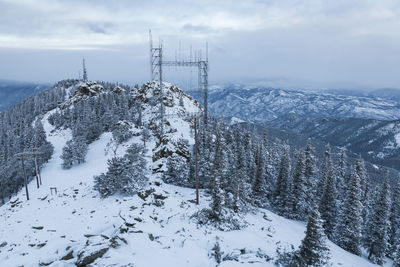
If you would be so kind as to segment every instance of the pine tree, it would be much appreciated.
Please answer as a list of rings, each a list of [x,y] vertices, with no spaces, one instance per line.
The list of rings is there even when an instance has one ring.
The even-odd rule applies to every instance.
[[[306,235],[301,244],[299,250],[295,253],[292,266],[325,266],[328,264],[330,257],[329,249],[326,243],[326,237],[324,233],[323,225],[323,221],[318,210],[318,206],[314,204],[308,220],[307,226]]]
[[[339,212],[339,216],[337,225],[336,230],[336,236],[335,240],[338,245],[344,249],[352,253],[357,255],[361,255],[360,242],[361,244],[362,219],[362,215],[363,205],[361,201],[362,195],[360,184],[360,176],[356,173],[355,168],[352,172],[346,192],[346,197],[342,208]]]
[[[308,188],[307,187],[307,181],[305,180],[304,171],[305,166],[304,159],[304,151],[300,150],[298,154],[297,163],[294,172],[292,180],[292,190],[289,198],[288,199],[288,206],[290,211],[289,216],[293,219],[303,219],[308,210],[307,197]]]
[[[331,153],[331,149],[329,144],[326,145],[326,150],[325,150],[323,162],[321,170],[321,175],[319,183],[318,181],[318,185],[319,191],[318,189],[316,190],[317,198],[319,199],[321,198],[327,183],[328,177],[332,175],[332,166]]]
[[[277,182],[274,195],[275,199],[275,207],[279,214],[282,215],[287,216],[288,212],[288,205],[287,201],[289,197],[290,189],[290,166],[289,151],[289,147],[286,145],[282,155],[281,160],[278,177],[277,178]]]
[[[143,146],[134,143],[128,148],[124,157],[114,157],[107,161],[108,169],[106,173],[94,177],[95,182],[94,189],[98,191],[102,197],[107,197],[119,193],[125,195],[131,195],[144,187],[147,183],[148,179],[146,175],[146,161],[143,156]]]
[[[400,179],[398,179],[398,181],[393,193],[392,198],[392,203],[390,219],[391,230],[390,231],[390,252],[391,250],[390,256],[395,257],[396,252],[397,248],[400,243]],[[400,254],[398,255],[399,259],[399,265],[400,263]]]
[[[95,182],[94,189],[100,193],[102,197],[106,197],[110,196],[114,194],[118,191],[119,187],[119,180],[123,175],[126,165],[126,160],[121,157],[114,157],[107,161],[108,166],[108,170],[106,174],[102,174],[94,177]]]
[[[123,158],[127,160],[126,165],[120,184],[122,184],[121,188],[121,192],[126,195],[132,195],[146,186],[148,179],[146,172],[147,166],[146,168],[147,162],[144,156],[146,151],[144,147],[139,144],[134,143],[129,146]]]
[[[71,140],[67,141],[65,146],[64,146],[62,150],[62,154],[60,157],[63,161],[62,166],[63,168],[68,169],[72,166],[74,162],[73,146],[73,142],[74,141]]]
[[[264,146],[260,145],[257,150],[257,159],[256,163],[257,167],[253,185],[252,186],[253,200],[256,205],[261,207],[265,207],[266,201],[266,197],[267,187],[265,177],[265,169],[264,158],[263,147]]]
[[[367,174],[367,170],[366,170],[364,161],[361,157],[361,156],[357,159],[356,163],[356,167],[355,165],[356,172],[360,179],[360,185],[362,193],[362,202],[365,206],[366,196],[368,195],[367,192],[367,182],[368,178]]]
[[[215,152],[213,165],[212,172],[212,176],[211,191],[212,199],[211,208],[215,216],[218,218],[221,214],[223,203],[223,199],[224,193],[221,186],[221,180],[223,180],[226,174],[226,167],[227,161],[225,147],[223,138],[220,127],[218,125],[216,132]]]
[[[322,218],[324,221],[324,226],[325,232],[329,239],[334,239],[334,233],[337,215],[337,196],[336,181],[336,177],[332,169],[329,169],[329,173],[326,174],[326,183],[325,188],[322,189],[323,191],[320,202],[320,209]]]
[[[347,182],[346,179],[346,173],[347,169],[346,165],[347,159],[346,153],[344,148],[343,147],[340,151],[339,159],[337,165],[336,172],[337,174],[336,179],[337,177],[337,182],[338,200],[341,204],[344,200],[343,196],[345,195]]]
[[[164,173],[162,178],[164,182],[181,186],[189,186],[189,165],[186,159],[183,157],[175,153],[172,154],[172,155],[168,157],[166,165],[167,169]]]
[[[315,186],[316,178],[316,174],[317,170],[316,166],[316,162],[314,154],[314,147],[312,147],[311,143],[311,139],[309,138],[307,142],[307,144],[304,151],[305,155],[305,161],[304,174],[305,180],[307,184],[306,188],[307,196],[306,198],[307,208],[306,214],[308,214],[310,209],[311,209],[311,202],[314,198],[314,190],[316,190]]]
[[[247,194],[248,190],[246,180],[247,177],[245,173],[244,162],[243,158],[245,153],[242,146],[240,146],[240,142],[236,144],[235,155],[233,179],[231,184],[233,197],[232,204],[232,208],[234,212],[238,212],[243,204],[247,201]],[[241,140],[237,139],[236,141]]]
[[[386,180],[383,185],[373,209],[369,223],[369,233],[370,239],[367,245],[368,250],[369,254],[368,257],[371,261],[380,265],[383,265],[383,260],[386,254],[388,243],[389,221],[391,200],[390,197],[390,186]]]
[[[85,140],[83,137],[79,136],[73,140],[72,149],[73,147],[73,158],[76,163],[77,161],[77,164],[80,164],[85,162],[85,158],[88,151],[88,145],[87,145]]]

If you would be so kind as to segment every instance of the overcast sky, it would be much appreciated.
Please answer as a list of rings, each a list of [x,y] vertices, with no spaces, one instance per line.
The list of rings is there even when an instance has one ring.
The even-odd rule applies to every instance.
[[[73,0],[0,0],[0,78],[25,81],[52,82],[65,78],[77,77],[81,66],[82,57],[86,57],[89,79],[131,83],[149,80],[148,30],[152,29],[154,40],[162,39],[166,58],[174,58],[180,44],[182,57],[188,56],[190,44],[195,49],[203,48],[207,40],[209,44],[210,82],[247,82],[268,80],[300,87],[331,87],[342,88],[361,87],[365,88],[400,87],[400,0],[305,0],[301,1],[291,0],[230,0],[222,1],[210,0],[186,1],[164,0],[129,1]],[[166,72],[166,80],[186,76],[172,71]]]

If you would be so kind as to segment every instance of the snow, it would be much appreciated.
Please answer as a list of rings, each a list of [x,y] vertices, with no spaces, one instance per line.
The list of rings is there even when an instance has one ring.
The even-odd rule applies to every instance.
[[[395,134],[394,138],[395,136],[395,140],[396,142],[398,147],[400,147],[400,133],[399,133]]]
[[[79,251],[91,251],[99,247],[105,247],[106,241],[101,235],[109,237],[118,235],[126,240],[127,244],[122,242],[120,247],[109,249],[104,256],[95,262],[97,266],[125,266],[133,262],[135,266],[216,266],[216,262],[209,254],[218,239],[223,255],[233,255],[237,260],[225,261],[219,266],[274,266],[273,260],[268,262],[260,254],[275,258],[278,246],[289,251],[293,245],[296,249],[304,236],[305,223],[286,219],[264,209],[258,209],[245,215],[244,219],[248,224],[244,229],[224,232],[208,226],[198,226],[190,217],[198,211],[209,206],[210,198],[204,191],[200,192],[200,206],[190,201],[196,197],[193,189],[183,188],[162,183],[157,175],[150,175],[149,187],[156,191],[145,200],[137,196],[129,197],[116,196],[104,199],[100,198],[98,193],[92,189],[94,176],[106,171],[108,159],[115,155],[123,155],[130,143],[140,141],[138,136],[121,145],[116,145],[110,132],[102,134],[98,140],[89,145],[86,162],[66,170],[62,169],[60,156],[64,145],[71,137],[70,129],[55,131],[46,119],[54,110],[45,115],[42,120],[48,139],[53,145],[55,149],[53,156],[42,170],[43,185],[37,190],[34,180],[29,185],[31,201],[25,201],[24,189],[9,202],[0,208],[1,227],[0,232],[0,244],[6,240],[7,244],[0,249],[0,266],[5,267],[23,266],[30,267],[44,263],[50,266],[74,266]],[[363,258],[350,254],[330,242],[333,266],[375,266]],[[177,117],[169,119],[171,126],[176,129],[175,138],[190,136],[189,122]],[[155,141],[151,140],[147,143],[148,153],[147,157],[149,174],[152,166],[151,152],[155,146]],[[121,233],[121,227],[125,227],[123,218],[135,225],[126,233]],[[155,205],[155,194],[167,197],[160,206]],[[194,112],[198,109],[186,98],[183,105]],[[64,256],[73,249],[74,259],[66,261],[59,260]],[[57,195],[50,193],[50,187],[57,187]],[[171,113],[177,113],[177,110],[166,110]],[[86,246],[86,243],[102,245]]]

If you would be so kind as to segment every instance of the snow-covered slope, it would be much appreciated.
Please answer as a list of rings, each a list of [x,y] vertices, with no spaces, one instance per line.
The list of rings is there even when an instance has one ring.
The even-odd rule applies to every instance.
[[[0,208],[0,267],[26,266],[83,266],[93,260],[92,266],[214,266],[218,265],[211,253],[217,242],[220,246],[223,260],[219,266],[273,266],[277,255],[277,249],[290,250],[297,247],[304,236],[305,223],[285,219],[267,210],[257,208],[240,219],[248,225],[240,230],[224,232],[208,226],[198,226],[190,216],[203,208],[209,206],[210,198],[205,191],[201,191],[200,205],[193,204],[194,190],[165,184],[159,178],[159,174],[151,172],[161,163],[152,156],[160,147],[154,135],[147,144],[148,173],[150,177],[147,189],[132,197],[120,197],[116,196],[103,199],[93,189],[93,176],[106,171],[106,160],[115,155],[123,155],[128,145],[134,142],[143,142],[137,137],[133,137],[121,145],[116,145],[110,133],[103,133],[99,139],[90,144],[86,162],[66,170],[61,168],[60,155],[65,142],[71,138],[70,129],[56,130],[46,120],[54,110],[41,117],[49,141],[54,145],[55,151],[51,159],[42,170],[43,185],[38,189],[33,181],[29,185],[31,200],[27,201],[23,189],[5,205]],[[184,118],[187,112],[198,112],[198,105],[188,97],[184,97],[183,107],[178,104],[178,98],[173,97],[174,105],[170,105],[165,112],[171,114],[183,114],[167,118],[171,127],[166,129],[169,139],[184,137],[192,141],[190,131],[190,122]],[[344,251],[330,242],[333,266],[374,266],[367,260]],[[149,110],[144,113],[144,120],[151,120],[153,116]],[[57,187],[57,193],[50,194],[50,187]],[[166,98],[174,96],[172,87],[166,87],[171,89]]]
[[[217,240],[225,257],[234,259],[225,261],[219,266],[274,266],[271,258],[275,258],[277,247],[290,249],[291,245],[298,246],[304,235],[304,223],[287,220],[266,210],[259,210],[245,216],[248,225],[244,230],[224,232],[210,228],[199,227],[189,218],[197,211],[209,205],[209,197],[202,192],[200,206],[193,204],[194,190],[177,187],[161,183],[156,177],[152,176],[148,189],[155,189],[144,201],[138,196],[121,198],[117,197],[102,199],[92,190],[93,176],[105,170],[105,163],[112,153],[106,153],[107,143],[111,141],[110,134],[103,134],[99,140],[90,145],[87,163],[68,170],[62,170],[59,161],[60,149],[69,136],[68,131],[51,133],[51,128],[47,127],[48,137],[55,147],[55,153],[43,171],[43,186],[37,190],[33,181],[30,185],[31,201],[26,201],[23,191],[0,209],[2,224],[0,231],[0,243],[7,242],[0,250],[0,258],[1,266],[37,266],[41,263],[51,266],[74,266],[80,251],[95,250],[105,247],[110,249],[96,262],[96,266],[126,266],[130,263],[135,266],[215,266],[217,262],[209,255]],[[330,242],[334,265],[351,266],[373,266],[368,261],[346,252]],[[118,235],[120,247],[112,248],[108,239]],[[50,195],[50,186],[56,186],[58,191],[57,195]],[[60,260],[72,250],[72,259]],[[123,153],[123,147],[116,152]]]

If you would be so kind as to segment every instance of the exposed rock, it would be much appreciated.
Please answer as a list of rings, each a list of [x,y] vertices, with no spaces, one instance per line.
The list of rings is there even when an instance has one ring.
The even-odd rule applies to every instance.
[[[101,247],[101,246],[97,249],[90,249],[90,251],[86,250],[84,250],[88,248],[84,248],[79,254],[78,252],[78,259],[76,262],[76,266],[79,267],[83,267],[88,265],[92,263],[103,256],[109,249],[108,247]],[[89,247],[92,248],[94,247]]]
[[[70,250],[67,254],[60,259],[60,260],[67,261],[74,258],[73,255],[73,250]]]
[[[151,195],[151,194],[155,192],[155,189],[151,188],[149,189],[144,192],[138,192],[138,196],[143,200],[145,201],[147,197]]]
[[[163,200],[167,198],[168,197],[161,194],[154,194],[156,193],[153,194],[155,199],[158,199]]]

